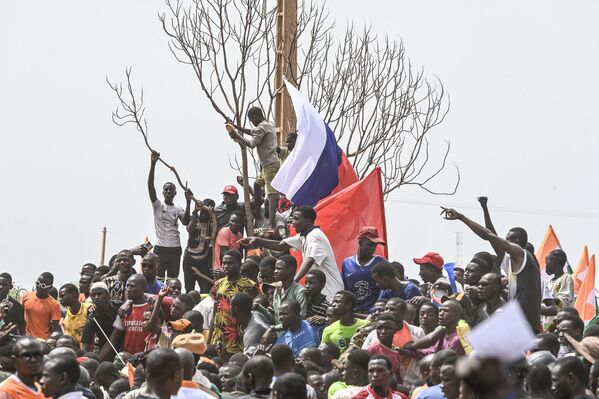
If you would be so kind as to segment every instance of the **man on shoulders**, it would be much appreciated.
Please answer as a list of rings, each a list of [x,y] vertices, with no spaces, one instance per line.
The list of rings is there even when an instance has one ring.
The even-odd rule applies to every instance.
[[[293,213],[293,226],[298,234],[294,236],[281,241],[270,240],[257,237],[248,237],[242,240],[242,244],[250,244],[254,243],[265,248],[282,252],[287,251],[292,248],[302,251],[303,261],[295,276],[294,281],[298,282],[305,276],[307,272],[313,268],[323,271],[326,276],[327,284],[324,288],[323,292],[329,300],[339,291],[343,290],[343,283],[338,269],[336,263],[333,251],[329,241],[325,234],[314,224],[317,215],[313,208],[309,206],[298,206]]]
[[[183,225],[187,226],[190,219],[190,205],[193,194],[189,189],[185,191],[186,205],[185,210],[174,205],[173,201],[176,194],[176,187],[174,183],[168,182],[164,184],[163,189],[164,202],[158,200],[154,184],[154,180],[155,166],[161,154],[154,151],[151,155],[151,165],[148,180],[148,190],[154,213],[154,222],[157,241],[153,252],[160,257],[160,269],[157,274],[159,278],[170,277],[178,277],[182,250],[177,222],[181,221]]]
[[[341,273],[345,289],[352,292],[356,297],[356,305],[354,311],[361,313],[368,313],[379,296],[380,290],[373,277],[373,269],[376,265],[387,261],[384,257],[374,255],[377,245],[387,245],[380,237],[375,226],[366,226],[361,229],[358,235],[358,254],[347,258],[343,261]]]

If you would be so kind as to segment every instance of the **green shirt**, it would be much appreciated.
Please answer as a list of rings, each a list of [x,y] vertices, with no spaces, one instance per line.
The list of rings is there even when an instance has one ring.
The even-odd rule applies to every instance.
[[[349,345],[351,339],[357,329],[369,323],[368,320],[356,318],[354,324],[348,326],[342,325],[339,320],[326,327],[323,332],[321,343],[332,343],[336,345],[340,348],[341,354],[345,351]]]
[[[291,286],[283,293],[282,288],[280,287],[276,289],[273,295],[273,307],[275,315],[275,323],[278,324],[280,323],[279,318],[279,310],[282,303],[288,301],[296,301],[300,304],[301,308],[301,318],[305,319],[307,312],[307,300],[306,289],[301,285],[294,281]]]

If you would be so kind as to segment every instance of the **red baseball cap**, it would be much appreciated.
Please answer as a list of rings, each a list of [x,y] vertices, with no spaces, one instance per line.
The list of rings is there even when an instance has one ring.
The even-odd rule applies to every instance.
[[[364,226],[364,228],[363,226],[359,232],[358,237],[358,238],[362,238],[364,237],[377,244],[385,245],[387,243],[379,237],[378,231],[376,227],[372,226]]]
[[[436,268],[440,270],[443,268],[444,262],[443,258],[437,253],[435,252],[429,252],[426,254],[421,258],[412,258],[415,263],[420,265],[425,264],[430,264],[432,265]]]
[[[226,186],[225,186],[222,193],[224,194],[225,193],[231,194],[233,195],[238,194],[238,191],[236,187],[232,185],[228,185]]]

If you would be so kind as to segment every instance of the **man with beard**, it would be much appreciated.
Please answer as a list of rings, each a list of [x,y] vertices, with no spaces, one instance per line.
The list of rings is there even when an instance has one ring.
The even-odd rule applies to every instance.
[[[84,329],[82,340],[84,347],[87,351],[94,351],[94,342],[97,341],[99,348],[104,350],[104,352],[100,352],[100,356],[105,359],[112,350],[109,345],[104,349],[107,339],[112,333],[117,314],[122,302],[110,300],[108,288],[103,282],[98,282],[93,284],[90,290],[90,296],[92,303]]]

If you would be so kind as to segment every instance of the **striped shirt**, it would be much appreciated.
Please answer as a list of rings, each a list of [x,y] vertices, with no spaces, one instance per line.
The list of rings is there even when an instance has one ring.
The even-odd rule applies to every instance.
[[[326,296],[321,294],[320,301],[316,303],[312,303],[309,299],[307,310],[307,319],[313,316],[317,316],[326,317],[326,313],[328,309],[331,305],[327,300]]]

